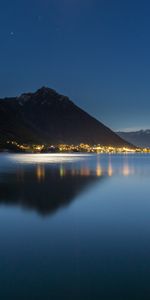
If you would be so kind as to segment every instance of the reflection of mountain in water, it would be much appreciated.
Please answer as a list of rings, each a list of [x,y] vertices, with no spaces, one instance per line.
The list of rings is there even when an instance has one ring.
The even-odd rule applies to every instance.
[[[11,173],[5,173],[0,179],[0,204],[18,205],[22,207],[35,210],[44,215],[52,213],[59,208],[63,206],[67,205],[80,193],[87,187],[93,183],[98,180],[98,175],[90,172],[89,168],[73,169],[67,170],[62,166],[59,168],[45,168],[44,165],[38,165],[37,167],[29,169],[22,169],[20,168]]]
[[[100,181],[104,178],[109,178],[113,176],[131,176],[137,174],[143,176],[145,171],[149,173],[149,169],[144,169],[138,168],[137,163],[135,169],[135,163],[130,158],[130,164],[128,161],[128,156],[123,156],[119,159],[119,163],[115,162],[115,156],[113,161],[109,155],[106,160],[100,162],[100,158],[98,156],[91,165],[89,161],[83,160],[66,163],[61,162],[53,164],[48,164],[50,157],[53,161],[54,157],[45,156],[43,161],[43,154],[38,159],[39,163],[35,163],[37,156],[27,156],[19,156],[24,161],[20,164],[17,159],[13,165],[5,163],[1,164],[0,175],[0,204],[17,205],[26,208],[35,210],[42,215],[50,214],[60,208],[69,204],[74,198],[91,185],[100,180]],[[44,160],[48,159],[48,163]],[[40,160],[45,162],[43,164]],[[12,157],[16,159],[16,156]],[[58,156],[54,158],[58,159]],[[68,155],[67,160],[68,162]]]

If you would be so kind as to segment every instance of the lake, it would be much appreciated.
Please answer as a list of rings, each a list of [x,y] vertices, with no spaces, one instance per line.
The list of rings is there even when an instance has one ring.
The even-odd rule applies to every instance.
[[[150,298],[150,154],[96,155],[24,154],[0,154],[0,299],[5,300],[10,299],[21,300],[25,299],[46,300],[129,300],[140,299],[144,300]]]

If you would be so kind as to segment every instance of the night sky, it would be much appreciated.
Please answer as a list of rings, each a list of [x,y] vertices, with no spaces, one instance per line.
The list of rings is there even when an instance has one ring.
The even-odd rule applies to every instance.
[[[139,0],[0,0],[0,97],[15,96],[27,91],[34,91],[42,86],[47,86],[55,89],[59,92],[69,96],[75,103],[115,130],[150,128],[150,1]]]

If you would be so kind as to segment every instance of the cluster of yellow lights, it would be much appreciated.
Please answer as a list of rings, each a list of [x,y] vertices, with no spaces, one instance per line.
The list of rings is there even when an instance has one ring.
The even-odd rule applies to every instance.
[[[150,148],[138,148],[118,147],[109,146],[97,145],[91,145],[82,143],[78,145],[59,144],[59,145],[40,145],[35,144],[35,145],[20,144],[14,141],[9,141],[6,143],[16,146],[18,149],[23,150],[27,152],[39,153],[43,150],[48,151],[46,152],[51,152],[51,150],[55,150],[57,152],[78,152],[97,153],[150,153]]]

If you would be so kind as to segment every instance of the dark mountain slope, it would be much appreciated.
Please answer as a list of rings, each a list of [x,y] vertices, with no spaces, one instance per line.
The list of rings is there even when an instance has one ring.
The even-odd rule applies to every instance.
[[[59,94],[51,89],[43,87],[34,93],[23,94],[19,97],[2,99],[0,101],[0,139],[4,141],[9,140],[14,140],[25,143],[44,143],[55,144],[59,143],[74,144],[84,143],[120,146],[129,146],[129,144],[100,122],[75,105],[69,98]]]

